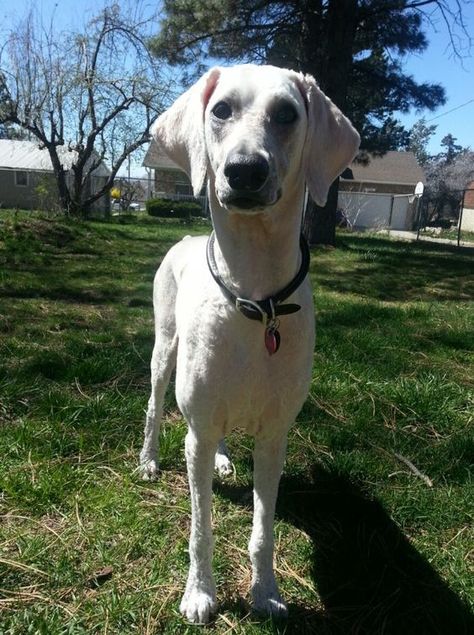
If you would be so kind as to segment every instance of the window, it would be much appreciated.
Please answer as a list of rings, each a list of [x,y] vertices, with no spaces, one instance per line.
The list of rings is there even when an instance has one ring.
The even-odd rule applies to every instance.
[[[16,171],[15,174],[15,185],[20,187],[24,187],[28,186],[28,173],[25,171]]]
[[[175,194],[180,195],[188,195],[192,196],[192,194],[193,194],[191,185],[187,183],[181,183],[177,182],[179,183],[175,183]]]

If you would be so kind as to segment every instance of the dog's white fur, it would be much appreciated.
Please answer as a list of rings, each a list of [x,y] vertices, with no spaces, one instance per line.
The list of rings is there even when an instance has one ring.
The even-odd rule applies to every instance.
[[[280,317],[281,349],[270,357],[264,345],[264,325],[243,316],[229,303],[210,274],[205,257],[206,237],[184,239],[169,251],[155,276],[154,295],[156,338],[151,364],[152,390],[147,413],[144,444],[140,458],[144,478],[154,478],[157,468],[158,435],[164,394],[172,371],[176,366],[176,400],[189,426],[185,446],[192,506],[189,576],[180,610],[191,622],[206,623],[216,608],[216,594],[211,565],[213,542],[211,523],[211,494],[213,466],[224,475],[232,470],[223,437],[238,426],[254,436],[254,519],[249,548],[253,574],[252,593],[254,609],[271,614],[286,614],[286,607],[280,596],[273,570],[273,524],[278,485],[285,457],[287,434],[307,395],[311,378],[314,338],[314,316],[312,294],[308,277],[288,301],[302,305],[298,313]],[[216,240],[215,253],[220,274],[237,295],[254,300],[264,298],[282,289],[295,276],[300,264],[299,239],[305,182],[315,202],[324,204],[330,184],[352,160],[359,146],[359,136],[346,118],[320,90],[311,76],[269,66],[242,65],[230,68],[213,68],[185,93],[155,123],[152,134],[168,155],[190,175],[195,194],[199,193],[206,179]],[[235,207],[229,197],[232,191],[223,169],[229,156],[234,153],[263,156],[269,164],[269,174],[259,193],[265,202],[249,210]],[[274,111],[283,103],[293,104],[298,120],[288,125],[275,122]],[[222,121],[211,112],[215,105],[223,99],[232,107],[232,116]]]

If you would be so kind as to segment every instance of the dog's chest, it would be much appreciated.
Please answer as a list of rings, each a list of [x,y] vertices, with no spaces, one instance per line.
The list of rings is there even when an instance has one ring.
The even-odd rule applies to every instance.
[[[264,425],[286,425],[294,419],[306,396],[311,374],[314,334],[312,307],[309,291],[301,293],[301,301],[305,306],[296,314],[281,317],[279,329],[281,341],[278,352],[270,356],[265,343],[265,327],[262,323],[247,319],[229,305],[218,289],[213,289],[212,281],[203,294],[195,293],[186,298],[188,312],[178,326],[178,350],[176,390],[178,402],[185,415],[189,412],[192,417],[205,420],[212,425],[221,427],[224,433],[235,427],[244,427],[252,433],[259,433]]]

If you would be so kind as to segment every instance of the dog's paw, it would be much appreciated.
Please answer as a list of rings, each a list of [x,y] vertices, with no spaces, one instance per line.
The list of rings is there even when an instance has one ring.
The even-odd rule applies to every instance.
[[[223,478],[232,475],[234,471],[233,465],[229,458],[224,454],[217,452],[215,456],[214,465],[215,470],[219,476]]]
[[[213,593],[205,592],[194,587],[186,590],[180,605],[180,612],[189,622],[197,624],[207,624],[217,609],[216,599]]]
[[[143,481],[153,481],[157,480],[158,476],[158,465],[156,460],[149,459],[141,461],[139,468],[139,472]]]
[[[254,585],[252,592],[252,608],[257,613],[273,617],[278,619],[282,619],[288,617],[288,609],[279,592],[276,583],[267,586],[259,584]]]

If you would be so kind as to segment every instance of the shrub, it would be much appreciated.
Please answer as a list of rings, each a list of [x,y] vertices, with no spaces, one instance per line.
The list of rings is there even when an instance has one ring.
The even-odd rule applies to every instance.
[[[146,209],[148,214],[152,216],[168,218],[183,218],[188,219],[192,216],[202,216],[202,211],[201,206],[198,202],[184,201],[176,201],[169,199],[151,199],[146,202]]]

